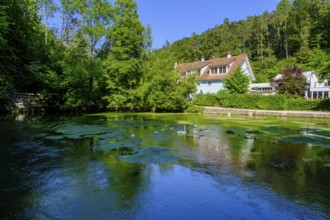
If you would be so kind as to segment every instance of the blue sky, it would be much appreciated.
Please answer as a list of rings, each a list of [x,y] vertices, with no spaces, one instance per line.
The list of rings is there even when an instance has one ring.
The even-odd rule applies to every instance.
[[[150,25],[152,29],[153,43],[153,48],[156,49],[162,47],[167,39],[171,43],[184,37],[190,37],[193,32],[199,34],[214,26],[222,23],[225,18],[227,18],[231,21],[236,21],[244,19],[248,16],[260,15],[267,10],[270,12],[275,9],[280,0],[197,0],[136,0],[138,7],[138,11],[142,25]]]

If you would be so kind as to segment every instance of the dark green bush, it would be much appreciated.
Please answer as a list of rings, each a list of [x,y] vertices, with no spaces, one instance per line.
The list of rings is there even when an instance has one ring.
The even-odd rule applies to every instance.
[[[213,94],[209,94],[209,93],[207,94],[199,94],[195,95],[193,102],[193,104],[201,106],[214,106],[216,103],[217,96]]]
[[[282,95],[266,96],[250,94],[229,94],[225,92],[219,92],[217,95],[218,101],[222,107],[231,108],[253,109],[277,110],[284,110],[286,107],[286,97]]]
[[[226,91],[220,91],[217,95],[217,101],[221,107],[228,108],[254,109],[271,110],[319,110],[330,111],[330,100],[305,100],[302,98],[297,98],[289,97],[282,95],[271,95],[267,96],[251,94],[231,94]]]
[[[330,99],[325,99],[327,100],[321,100],[318,106],[318,110],[330,111]]]
[[[294,99],[288,99],[288,103],[287,108],[289,110],[322,110],[329,111],[330,109],[330,101],[328,100],[305,100],[301,98],[298,98]]]
[[[188,113],[202,113],[204,109],[203,107],[194,105],[195,106],[189,106],[185,111]]]

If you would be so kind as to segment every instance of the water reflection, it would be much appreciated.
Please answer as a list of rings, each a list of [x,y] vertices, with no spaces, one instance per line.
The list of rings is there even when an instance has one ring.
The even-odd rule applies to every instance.
[[[53,119],[49,121],[35,120],[27,128],[23,122],[0,121],[0,129],[2,136],[0,140],[0,170],[2,179],[0,187],[0,205],[0,219],[22,219],[26,218],[47,219],[206,219],[299,219],[303,218],[316,219],[326,219],[330,212],[328,185],[330,179],[329,168],[323,165],[330,162],[330,152],[328,148],[319,147],[314,144],[292,143],[282,140],[279,136],[290,135],[307,135],[298,128],[272,127],[252,127],[223,124],[212,121],[197,121],[194,117],[182,118],[175,116],[161,119],[154,116],[134,116],[116,115],[112,117],[82,117]],[[123,140],[128,146],[115,148],[104,151],[93,151],[94,147],[99,144],[112,144]],[[166,152],[180,160],[168,160],[157,152]],[[123,156],[139,155],[138,160],[122,160]],[[70,134],[60,133],[56,128],[70,128]],[[178,135],[176,131],[181,130],[186,126],[186,134]],[[135,143],[134,138],[143,140]],[[133,132],[136,137],[130,137]],[[325,130],[322,135],[327,136]]]

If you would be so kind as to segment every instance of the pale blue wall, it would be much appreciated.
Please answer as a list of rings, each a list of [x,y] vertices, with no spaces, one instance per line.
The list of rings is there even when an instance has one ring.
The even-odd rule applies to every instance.
[[[197,94],[203,93],[204,94],[208,93],[212,93],[216,94],[219,90],[225,89],[224,88],[223,80],[212,80],[211,83],[212,81],[211,85],[208,85],[208,81],[201,80],[197,82],[199,82],[199,85],[197,85]]]

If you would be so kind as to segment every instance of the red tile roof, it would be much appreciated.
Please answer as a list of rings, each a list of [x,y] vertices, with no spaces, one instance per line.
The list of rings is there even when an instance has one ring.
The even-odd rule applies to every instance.
[[[189,70],[199,70],[206,66],[208,67],[206,69],[198,79],[199,80],[210,80],[223,79],[229,77],[237,68],[241,66],[247,57],[247,55],[246,54],[242,54],[237,56],[233,56],[230,58],[220,58],[209,60],[197,62],[188,63],[180,64],[178,65],[178,69],[180,73],[184,73]],[[217,75],[211,75],[209,74],[210,70],[210,68],[215,67],[228,66],[230,63],[231,65],[227,74]]]
[[[177,67],[180,73],[184,73],[189,70],[197,70],[201,69],[206,66],[211,62],[209,61],[198,61],[200,62],[195,62],[179,64],[178,67]]]

